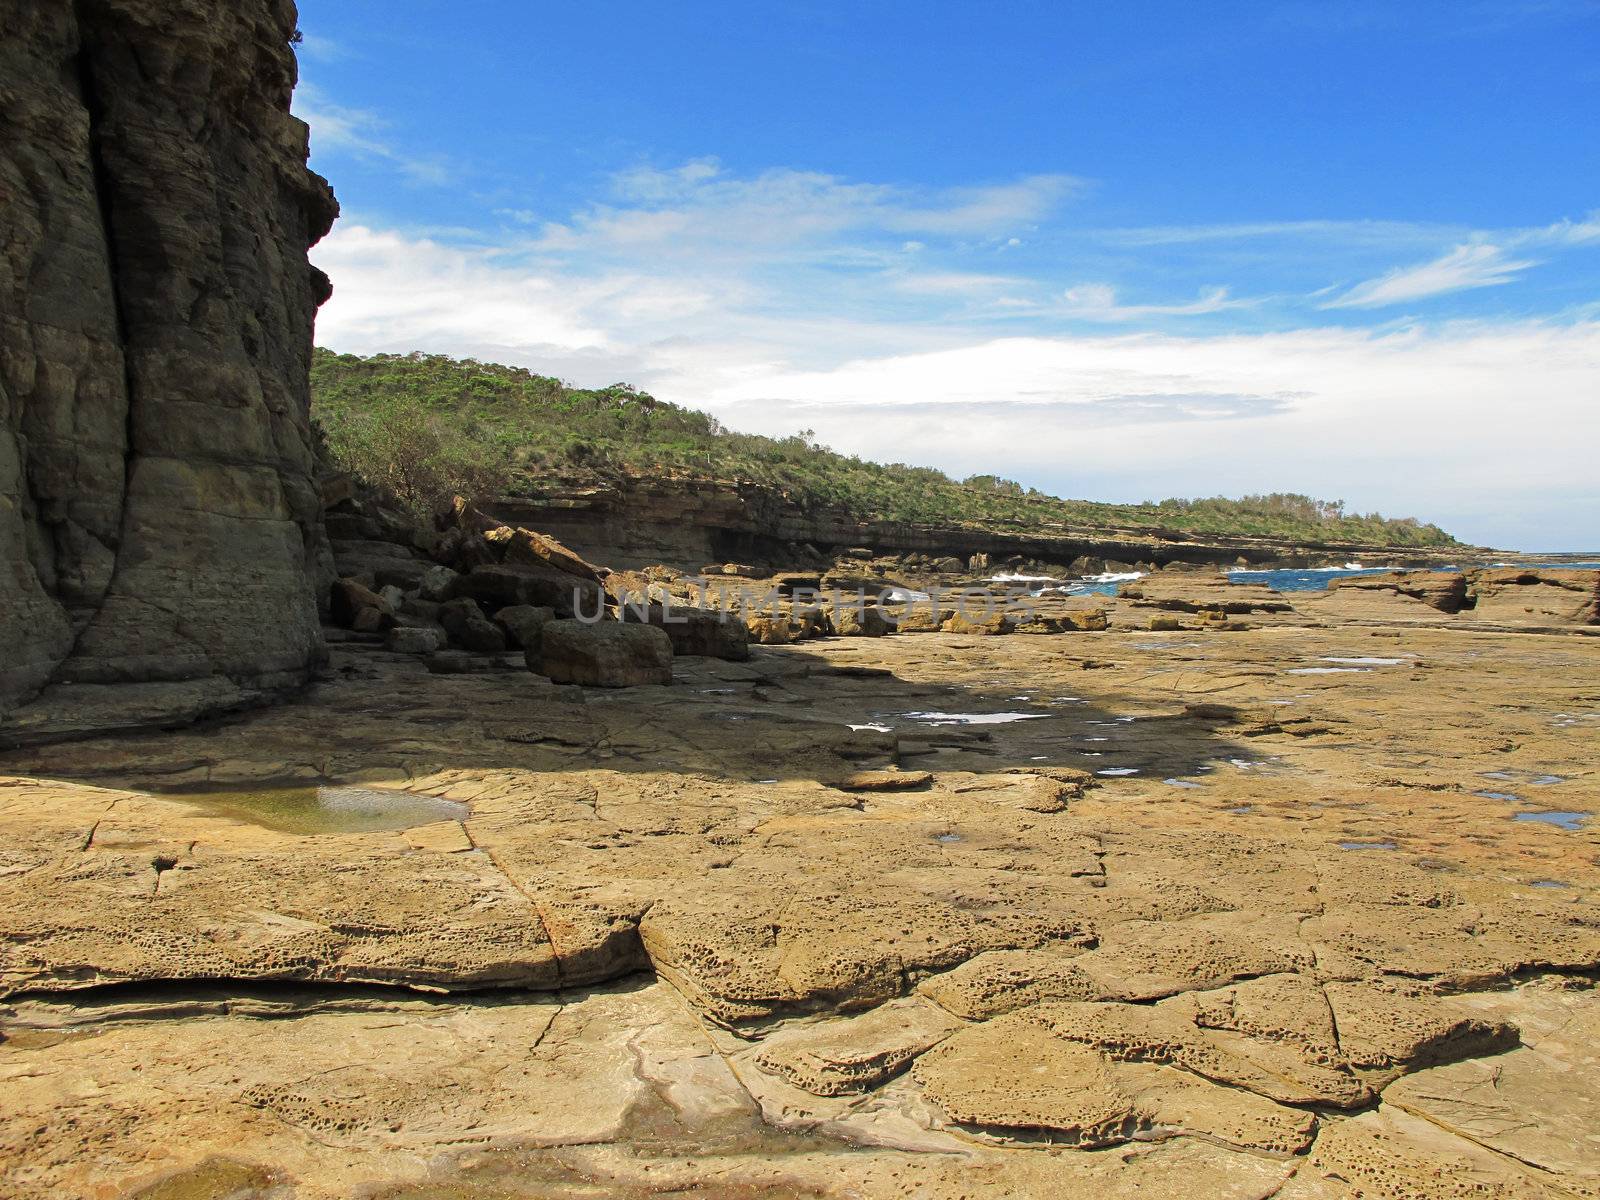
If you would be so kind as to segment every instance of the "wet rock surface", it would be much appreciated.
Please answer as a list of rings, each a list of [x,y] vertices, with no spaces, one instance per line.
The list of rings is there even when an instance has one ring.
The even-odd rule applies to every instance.
[[[1600,640],[1496,629],[1462,613],[1335,623],[1318,600],[1244,617],[1255,629],[1140,630],[1151,608],[1095,596],[1111,628],[1038,637],[918,633],[753,648],[749,661],[670,657],[672,684],[615,691],[554,683],[519,667],[447,675],[374,643],[337,643],[330,673],[300,700],[217,725],[14,752],[0,766],[0,1033],[0,1177],[8,1194],[54,1197],[177,1187],[177,1194],[468,1196],[1024,1195],[1414,1196],[1594,1194],[1596,973],[1600,966],[1595,828],[1513,820],[1518,812],[1600,812],[1600,787],[1585,733],[1599,711]],[[210,797],[324,784],[456,808],[388,825],[266,823]]]

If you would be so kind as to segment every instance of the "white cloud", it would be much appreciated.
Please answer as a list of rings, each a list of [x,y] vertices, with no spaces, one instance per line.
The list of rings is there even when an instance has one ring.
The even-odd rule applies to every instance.
[[[1506,548],[1584,548],[1600,542],[1600,498],[1591,482],[1593,449],[1600,439],[1600,321],[1565,325],[1528,322],[1501,326],[1468,324],[1384,333],[1334,328],[1261,335],[1006,338],[928,352],[857,359],[826,370],[762,375],[700,392],[697,400],[736,427],[777,434],[808,426],[833,447],[863,456],[937,464],[957,474],[992,470],[1059,493],[1126,500],[1284,490],[1348,499],[1354,507],[1436,520],[1461,536]]]
[[[1532,260],[1509,260],[1500,247],[1486,243],[1462,244],[1440,258],[1417,266],[1394,270],[1382,276],[1356,285],[1340,296],[1323,304],[1322,308],[1378,307],[1406,303],[1456,291],[1506,284],[1513,281],[1519,273],[1537,264]]]
[[[1064,315],[1084,320],[1111,322],[1123,322],[1161,316],[1183,316],[1206,315],[1229,309],[1247,306],[1250,301],[1230,299],[1226,288],[1208,288],[1194,301],[1189,303],[1160,305],[1155,304],[1127,305],[1118,304],[1115,289],[1107,283],[1087,283],[1073,286],[1063,293],[1064,304],[1059,310]]]
[[[641,167],[621,173],[614,179],[615,203],[595,204],[567,221],[548,225],[535,249],[550,253],[605,252],[724,258],[808,247],[849,236],[883,240],[884,248],[921,249],[926,238],[999,237],[1045,218],[1078,188],[1077,181],[1066,175],[1040,175],[996,185],[936,190],[901,188],[885,184],[854,182],[821,172],[775,169],[748,176],[731,175],[713,159],[700,159],[669,169]]]

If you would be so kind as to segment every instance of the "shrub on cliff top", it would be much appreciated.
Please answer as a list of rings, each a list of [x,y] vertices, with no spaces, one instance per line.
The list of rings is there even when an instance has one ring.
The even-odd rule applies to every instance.
[[[1343,504],[1293,494],[1164,501],[1140,505],[1104,504],[1055,498],[994,475],[977,475],[958,483],[934,468],[866,462],[819,445],[810,429],[782,439],[731,432],[707,414],[656,399],[626,384],[585,390],[518,368],[423,354],[360,357],[317,350],[311,367],[314,404],[336,458],[365,477],[387,484],[419,511],[454,492],[480,497],[505,490],[530,495],[604,483],[633,475],[713,479],[767,488],[808,511],[834,507],[860,518],[1041,533],[1173,531],[1224,536],[1255,535],[1283,542],[1431,547],[1457,544],[1437,526],[1345,512]]]

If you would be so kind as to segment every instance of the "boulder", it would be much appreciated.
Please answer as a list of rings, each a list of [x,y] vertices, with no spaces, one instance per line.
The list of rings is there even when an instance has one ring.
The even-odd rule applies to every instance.
[[[453,589],[454,596],[473,599],[492,611],[511,606],[528,605],[553,608],[559,617],[597,614],[604,603],[604,592],[598,581],[586,579],[540,564],[505,564],[477,565],[469,574],[458,577]]]
[[[389,630],[385,645],[392,652],[408,654],[423,655],[431,654],[443,648],[445,639],[442,632],[432,628],[420,626],[397,626]]]
[[[797,591],[818,591],[822,586],[822,580],[819,574],[787,573],[774,576],[772,581],[774,586],[781,594],[790,595]]]
[[[506,633],[485,617],[480,607],[472,600],[462,597],[441,605],[438,619],[453,642],[465,649],[478,653],[504,653],[507,648]]]
[[[894,632],[894,626],[881,609],[874,605],[860,604],[841,604],[832,611],[832,623],[834,632],[840,636],[857,636],[880,637]]]
[[[501,562],[515,564],[542,565],[585,580],[597,582],[602,578],[599,569],[552,537],[523,528],[501,526],[483,532],[483,538],[497,554]]]
[[[517,605],[500,609],[494,615],[494,621],[506,631],[515,647],[530,651],[537,651],[540,645],[542,627],[555,618],[554,610],[549,607],[525,605]]]
[[[955,610],[951,608],[936,608],[930,603],[918,603],[914,602],[900,609],[895,621],[895,627],[901,633],[922,632],[939,632],[946,622],[955,616]]]
[[[672,642],[664,630],[647,624],[604,621],[591,623],[572,619],[559,619],[543,625],[540,650],[526,653],[529,668],[559,683],[604,687],[622,687],[672,683]]]
[[[417,589],[420,598],[426,601],[437,602],[446,601],[452,597],[458,576],[457,572],[445,566],[435,565],[427,568],[419,579]]]
[[[970,613],[959,608],[942,624],[941,629],[949,633],[986,636],[1004,635],[1013,632],[1017,623],[1014,617],[1002,611],[985,612],[980,606]]]
[[[711,657],[732,661],[746,661],[749,657],[749,629],[744,621],[733,615],[713,610],[656,604],[644,605],[623,605],[619,610],[620,619],[625,622],[647,624],[664,630],[671,641],[675,655]]]
[[[368,632],[385,629],[394,623],[395,609],[389,601],[354,579],[345,578],[335,581],[330,591],[330,616],[334,623],[343,627]]]
[[[761,645],[784,645],[791,644],[799,638],[798,624],[786,615],[758,615],[747,618],[746,623],[749,639]]]
[[[1031,613],[1019,620],[1015,627],[1015,632],[1027,634],[1060,634],[1078,631],[1104,631],[1110,625],[1106,613],[1099,609],[1087,610],[1074,610],[1056,613]]]
[[[374,573],[375,581],[380,591],[388,587],[393,587],[402,592],[410,592],[417,591],[428,572],[437,569],[426,561],[420,560],[396,561],[377,568]]]

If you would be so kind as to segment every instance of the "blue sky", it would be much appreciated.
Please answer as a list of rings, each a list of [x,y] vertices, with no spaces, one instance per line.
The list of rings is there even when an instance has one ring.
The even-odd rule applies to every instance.
[[[810,428],[835,449],[966,472],[995,471],[1062,494],[1120,500],[1294,489],[1436,520],[1467,539],[1512,548],[1600,547],[1600,108],[1600,0],[1452,0],[1448,3],[785,3],[555,5],[304,0],[299,113],[312,125],[313,165],[333,179],[346,215],[315,256],[337,288],[318,325],[321,343],[352,352],[429,350],[517,363],[586,384],[626,379],[759,433]]]

